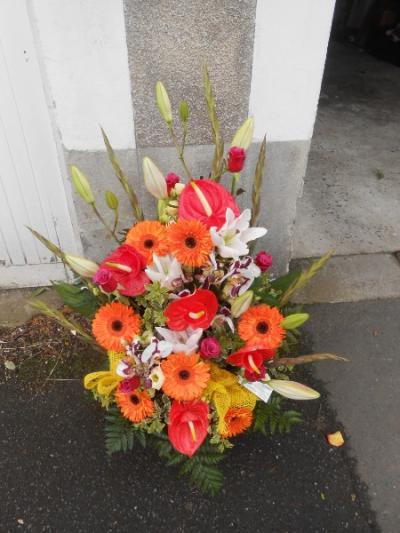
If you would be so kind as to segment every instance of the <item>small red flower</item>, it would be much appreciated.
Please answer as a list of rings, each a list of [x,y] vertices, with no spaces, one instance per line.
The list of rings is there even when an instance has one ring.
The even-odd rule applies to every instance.
[[[92,280],[102,287],[105,292],[111,292],[117,288],[122,295],[129,296],[136,296],[144,292],[144,286],[150,282],[149,278],[144,271],[146,264],[144,257],[131,246],[126,244],[120,246],[111,254],[104,259]]]
[[[194,454],[204,441],[207,435],[208,425],[208,415],[209,411],[207,402],[202,401],[180,402],[174,400],[169,413],[168,436],[171,443],[177,451],[190,457]]]
[[[243,168],[245,162],[246,154],[244,149],[240,147],[231,147],[228,153],[227,166],[228,170],[233,173],[240,172]]]
[[[233,197],[223,186],[216,182],[211,180],[194,180],[186,185],[180,196],[178,214],[180,218],[190,220],[195,219],[201,221],[209,228],[214,226],[220,228],[225,222],[227,208],[231,208],[237,218],[240,214],[240,210]]]
[[[272,265],[273,264],[273,260],[272,256],[264,251],[260,251],[257,255],[255,259],[256,264],[260,269],[263,272],[267,271]]]
[[[227,362],[232,365],[241,367],[245,369],[245,377],[251,381],[256,381],[265,377],[265,370],[263,366],[264,361],[273,358],[275,355],[275,350],[255,347],[245,347],[227,357]]]
[[[175,174],[171,172],[172,173],[168,173],[165,179],[166,181],[167,187],[167,191],[169,195],[171,191],[175,186],[176,184],[180,182],[180,177]]]
[[[192,295],[186,296],[178,299],[169,304],[164,313],[167,318],[167,324],[170,329],[176,331],[181,331],[186,329],[190,326],[194,329],[200,328],[207,329],[213,320],[218,310],[218,301],[215,295],[211,290],[199,289]]]

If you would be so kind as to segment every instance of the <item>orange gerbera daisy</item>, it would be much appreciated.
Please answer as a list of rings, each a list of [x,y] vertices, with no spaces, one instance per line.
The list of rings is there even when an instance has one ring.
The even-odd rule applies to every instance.
[[[170,252],[173,253],[179,262],[187,266],[198,267],[205,265],[208,261],[209,255],[213,249],[213,245],[209,230],[203,223],[197,220],[180,220],[168,227],[168,241]]]
[[[241,315],[238,325],[238,333],[242,340],[246,341],[247,346],[257,346],[261,348],[276,349],[281,345],[285,335],[285,329],[280,325],[284,318],[276,307],[271,307],[265,304],[255,306],[251,307]]]
[[[154,411],[154,405],[146,391],[138,391],[137,389],[128,393],[124,393],[118,390],[115,395],[115,400],[121,411],[123,416],[132,422],[136,423],[152,415]]]
[[[210,378],[210,370],[208,364],[200,360],[199,354],[187,355],[181,351],[180,353],[172,354],[166,359],[161,364],[165,379],[162,389],[169,396],[180,401],[188,401],[200,398]]]
[[[166,227],[158,221],[141,221],[131,228],[126,237],[126,241],[125,242],[133,247],[144,256],[148,265],[153,263],[153,254],[160,256],[168,254],[167,233]]]
[[[228,438],[234,436],[243,432],[251,426],[253,418],[251,409],[244,408],[229,408],[224,418],[227,427],[226,431],[222,435],[223,437]]]
[[[92,331],[98,343],[107,350],[121,351],[121,340],[129,342],[139,333],[141,321],[138,315],[129,307],[118,302],[114,302],[103,306],[98,310],[92,323]]]

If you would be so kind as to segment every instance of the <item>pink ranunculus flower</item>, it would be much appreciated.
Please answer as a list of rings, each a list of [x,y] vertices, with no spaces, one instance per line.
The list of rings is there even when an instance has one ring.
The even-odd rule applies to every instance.
[[[209,228],[214,226],[218,229],[225,223],[227,207],[231,209],[237,218],[240,214],[240,210],[233,197],[223,186],[216,182],[211,180],[194,180],[186,185],[180,196],[178,214],[180,218],[190,220],[200,220]]]
[[[200,345],[200,352],[202,357],[206,359],[211,359],[219,357],[221,351],[221,347],[219,341],[214,337],[208,337],[203,339]]]
[[[140,380],[139,376],[132,376],[134,377],[124,379],[120,381],[118,386],[118,390],[124,393],[129,393],[138,388],[140,384]]]
[[[94,283],[100,286],[104,292],[109,293],[113,292],[117,287],[117,282],[114,278],[112,274],[108,269],[104,268],[99,268],[95,274],[92,279]]]
[[[264,251],[262,251],[257,254],[255,261],[256,264],[260,269],[263,272],[267,271],[272,265],[273,264],[273,260],[272,256]]]
[[[172,173],[168,173],[165,179],[166,179],[167,189],[169,195],[171,191],[175,186],[176,184],[180,182],[180,177],[175,174],[171,172]]]
[[[228,170],[233,173],[240,172],[243,168],[245,162],[246,154],[245,150],[242,147],[231,147],[228,153],[227,166]]]

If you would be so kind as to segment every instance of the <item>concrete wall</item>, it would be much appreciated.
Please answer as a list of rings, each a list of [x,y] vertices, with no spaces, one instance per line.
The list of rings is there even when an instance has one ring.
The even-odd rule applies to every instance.
[[[214,88],[218,112],[227,144],[242,120],[250,113],[256,120],[255,141],[250,150],[242,185],[249,191],[260,140],[266,131],[268,141],[265,183],[261,221],[270,229],[263,246],[275,256],[276,270],[285,271],[291,252],[291,241],[297,198],[301,191],[316,111],[333,9],[335,0],[185,0],[124,0],[33,0],[33,12],[48,82],[67,164],[76,164],[91,177],[101,208],[104,189],[117,191],[119,187],[106,160],[98,125],[103,125],[143,200],[147,214],[151,214],[153,205],[141,182],[140,160],[143,155],[150,155],[165,173],[172,171],[184,175],[155,106],[154,85],[158,78],[164,81],[175,109],[182,98],[189,100],[191,112],[188,161],[194,176],[208,175],[212,151],[211,138],[201,87],[201,65],[207,61]],[[99,259],[110,247],[103,230],[81,202],[75,203],[84,250],[92,257]],[[126,228],[131,222],[129,206],[124,203],[123,223]]]

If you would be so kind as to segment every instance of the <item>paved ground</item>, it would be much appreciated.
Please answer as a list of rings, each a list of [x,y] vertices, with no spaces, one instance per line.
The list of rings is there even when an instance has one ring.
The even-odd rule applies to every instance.
[[[342,354],[350,359],[350,363],[339,365],[328,362],[314,367],[316,377],[325,382],[330,394],[329,403],[337,410],[338,418],[344,425],[349,440],[348,444],[352,455],[357,459],[358,471],[362,478],[368,485],[373,507],[377,513],[377,520],[385,533],[398,533],[400,526],[399,490],[400,468],[400,389],[399,385],[400,367],[400,299],[329,305],[315,305],[310,307],[312,318],[306,329],[312,336],[312,349],[316,351],[327,350]]]
[[[400,169],[399,165],[400,147],[400,106],[398,96],[400,92],[400,68],[378,60],[349,45],[330,43],[314,134],[302,199],[298,203],[294,254],[296,258],[315,257],[334,247],[337,255],[378,253],[400,250]]]
[[[359,532],[378,531],[374,512],[370,508],[369,497],[383,533],[397,533],[399,520],[396,485],[400,474],[400,434],[399,421],[400,395],[396,377],[399,373],[398,347],[400,343],[400,330],[397,317],[400,313],[400,300],[383,301],[311,306],[313,319],[307,324],[304,351],[334,350],[349,357],[352,361],[347,364],[319,363],[313,376],[306,374],[302,379],[322,391],[322,401],[295,404],[304,411],[305,420],[301,427],[290,435],[271,438],[253,434],[241,439],[224,464],[226,479],[224,492],[215,498],[203,496],[178,479],[173,469],[164,470],[161,463],[149,450],[108,458],[104,453],[102,411],[86,400],[79,382],[58,383],[49,394],[33,399],[18,385],[9,383],[0,387],[1,445],[0,531],[108,532],[114,529],[120,531],[219,531],[297,533],[350,531]],[[323,435],[339,428],[344,429],[347,444],[341,449],[329,448]],[[338,420],[327,402],[338,411]],[[362,483],[368,483],[369,496]],[[327,382],[327,391],[322,384],[321,379]]]
[[[315,258],[333,248],[336,252],[321,278],[311,285],[300,297],[303,302],[335,302],[400,296],[400,264],[391,253],[400,250],[400,144],[400,106],[398,97],[400,90],[400,68],[376,59],[350,45],[331,43],[329,49],[305,183],[303,197],[299,200],[295,229],[294,258]]]

